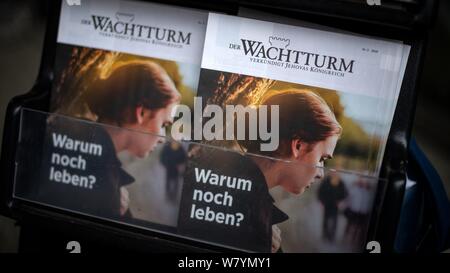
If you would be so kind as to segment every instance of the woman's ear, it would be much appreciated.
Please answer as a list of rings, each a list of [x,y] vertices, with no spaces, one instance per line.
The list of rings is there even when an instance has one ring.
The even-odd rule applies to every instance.
[[[144,107],[140,106],[137,106],[135,110],[135,114],[136,120],[138,124],[142,124],[144,121]]]
[[[297,159],[300,155],[301,149],[303,145],[301,141],[302,140],[297,139],[293,139],[291,142],[291,147],[292,155]]]

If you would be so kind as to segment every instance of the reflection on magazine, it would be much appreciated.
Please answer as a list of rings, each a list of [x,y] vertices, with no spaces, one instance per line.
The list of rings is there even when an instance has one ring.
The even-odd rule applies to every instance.
[[[175,202],[178,198],[178,194],[180,186],[183,176],[185,170],[187,158],[187,154],[179,142],[175,141],[172,141],[165,144],[161,152],[160,159],[162,163],[166,169],[166,196],[169,201]]]

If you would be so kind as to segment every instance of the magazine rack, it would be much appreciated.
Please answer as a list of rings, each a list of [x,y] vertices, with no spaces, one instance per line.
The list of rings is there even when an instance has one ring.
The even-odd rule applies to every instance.
[[[416,88],[422,64],[426,40],[426,30],[431,25],[436,7],[436,1],[382,1],[382,6],[369,6],[363,1],[343,1],[321,0],[290,1],[286,0],[277,1],[276,7],[271,1],[241,1],[237,0],[207,1],[194,0],[186,1],[169,0],[164,3],[227,13],[232,15],[237,13],[239,7],[253,8],[307,21],[366,35],[399,40],[412,46],[397,106],[387,144],[368,233],[367,241],[377,240],[381,245],[383,251],[393,251],[397,228],[406,180],[408,157],[408,148],[416,100]],[[43,227],[49,227],[60,232],[68,234],[76,233],[86,238],[94,238],[99,242],[108,242],[113,235],[115,246],[124,249],[147,251],[214,251],[233,250],[226,247],[205,242],[193,241],[189,238],[179,237],[129,226],[109,221],[51,208],[30,201],[15,193],[14,185],[33,178],[20,178],[20,159],[17,155],[26,155],[29,159],[40,154],[35,151],[23,150],[20,146],[21,132],[39,132],[38,128],[23,128],[21,123],[25,107],[27,112],[38,111],[42,113],[49,111],[49,102],[53,71],[60,5],[60,1],[50,1],[46,36],[39,74],[35,84],[30,91],[23,95],[13,98],[8,105],[5,121],[1,160],[3,179],[0,185],[0,213],[18,220],[19,224],[27,223]]]
[[[247,197],[243,202],[233,197],[239,194],[239,188],[257,188],[258,184],[254,181],[253,185],[236,183],[237,187],[223,186],[224,190],[216,185],[208,187],[189,178],[194,172],[184,171],[184,181],[177,194],[173,195],[178,206],[173,207],[171,202],[166,202],[168,191],[161,191],[159,186],[168,182],[151,178],[161,175],[168,167],[160,163],[164,153],[164,147],[175,141],[165,137],[45,112],[22,108],[18,140],[18,148],[15,159],[15,172],[13,190],[13,198],[23,205],[52,211],[56,215],[72,215],[78,220],[83,219],[93,226],[103,222],[103,229],[108,230],[113,226],[126,230],[132,230],[144,236],[157,236],[161,238],[172,238],[172,241],[184,241],[196,245],[201,239],[197,232],[191,233],[192,228],[213,221],[224,223],[222,227],[239,226],[247,210],[241,204],[250,202]],[[133,207],[133,218],[114,213],[108,202],[114,196],[108,193],[106,198],[102,198],[107,191],[103,184],[105,171],[109,173],[115,168],[108,157],[108,142],[103,141],[102,134],[107,131],[128,136],[133,139],[142,138],[159,138],[166,139],[144,160],[138,159],[133,162],[151,171],[139,176],[137,188],[129,189],[136,194],[137,192],[145,194],[145,199],[136,200],[129,205]],[[372,207],[377,186],[382,181],[378,178],[358,173],[319,167],[324,180],[332,176],[337,177],[340,181],[366,193],[367,200],[358,199],[355,207]],[[201,150],[206,154],[214,153],[215,159],[220,161],[222,156],[245,162],[249,159],[262,156],[248,153],[244,156],[238,152],[203,144],[185,141],[177,142],[187,153]],[[322,183],[315,183],[306,194],[308,198],[299,199],[295,197],[280,199],[279,207],[291,208],[302,206],[314,206],[315,198]],[[272,159],[281,164],[292,165],[307,172],[311,170],[315,171],[318,167],[310,165],[300,165],[294,162]],[[290,215],[292,219],[308,219],[306,210],[305,213],[297,212]],[[70,140],[84,142],[79,145],[63,144],[63,138],[70,135]],[[233,246],[210,241],[211,247],[226,247],[230,250]],[[367,210],[362,233],[367,231],[370,212]],[[210,211],[210,220],[201,223],[205,218],[199,211]],[[208,200],[207,194],[211,195],[216,193],[220,195],[217,201]],[[295,231],[291,233],[304,237],[303,242],[315,244],[311,241],[307,241],[307,234],[301,235]],[[195,199],[190,192],[197,188],[201,192]],[[35,183],[41,177],[49,178],[46,183]],[[197,162],[187,165],[201,168],[205,166]],[[29,150],[33,150],[42,157],[39,161]],[[164,215],[153,214],[156,205],[159,212],[164,210]],[[292,241],[290,249],[298,249],[299,245]],[[229,209],[223,210],[223,205],[216,202],[226,202]],[[286,192],[280,191],[271,193],[279,197]],[[236,250],[253,251],[242,247],[234,246]],[[237,164],[244,170],[250,167],[245,164]],[[222,219],[216,218],[219,213],[226,216]],[[86,191],[94,193],[87,198]],[[221,174],[229,175],[223,169]],[[363,187],[354,187],[357,183]],[[233,168],[234,173],[241,173]],[[244,198],[249,195],[238,195]],[[108,204],[103,207],[98,201],[103,204]],[[353,247],[363,247],[359,244]]]

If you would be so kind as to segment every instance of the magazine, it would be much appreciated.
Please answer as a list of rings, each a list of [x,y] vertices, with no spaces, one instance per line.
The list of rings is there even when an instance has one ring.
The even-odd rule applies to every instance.
[[[51,111],[62,115],[143,132],[164,136],[169,127],[172,109],[177,103],[192,107],[198,84],[201,58],[207,19],[207,12],[203,11],[159,4],[133,1],[112,1],[84,0],[80,6],[69,6],[66,1],[62,2],[57,41],[55,72],[50,105]],[[177,222],[180,186],[178,182],[169,184],[170,192],[165,196],[167,171],[160,157],[167,149],[156,137],[146,142],[135,137],[127,141],[135,143],[134,148],[127,144],[117,147],[116,139],[120,139],[120,135],[112,137],[120,163],[119,167],[133,179],[120,187],[120,191],[99,187],[98,191],[113,191],[115,200],[129,199],[126,214],[132,214],[133,218],[162,225],[175,226]],[[59,126],[58,136],[66,136],[91,142],[106,143],[103,147],[111,147],[105,130],[85,129],[92,132],[82,135],[76,134],[81,129]],[[147,109],[165,109],[151,118],[155,121],[151,127],[138,124],[143,114],[144,125],[147,125],[150,113]],[[87,164],[86,174],[93,170],[98,173],[99,165]],[[69,208],[66,197],[61,197],[61,207]],[[71,209],[79,210],[78,201],[74,199]],[[125,215],[125,211],[119,211],[115,204],[116,214]],[[90,198],[81,192],[80,198]],[[54,120],[51,128],[58,128]],[[54,204],[58,198],[50,198]],[[90,138],[98,132],[95,138]],[[54,171],[60,171],[55,166]]]
[[[202,143],[234,150],[243,156],[197,149],[192,152],[185,174],[178,229],[182,234],[258,251],[311,252],[336,252],[363,251],[364,244],[378,182],[378,176],[397,101],[409,51],[409,47],[397,41],[390,41],[309,27],[295,26],[211,13],[208,19],[198,92],[205,112],[214,112],[202,118],[203,124],[214,123],[222,130],[216,130],[213,140],[203,139]],[[200,216],[211,208],[203,202],[193,202],[201,199],[208,193],[221,196],[225,194],[223,184],[234,186],[240,181],[250,181],[254,189],[248,192],[238,191],[240,204],[215,206],[216,210],[232,213],[246,212],[238,229],[227,228],[227,237],[205,230],[221,230],[223,226],[213,221],[209,222],[195,214],[201,209]],[[225,110],[234,109],[233,114],[225,113],[223,119],[217,122],[215,116],[222,115],[217,106]],[[281,245],[273,246],[276,236],[280,237]]]

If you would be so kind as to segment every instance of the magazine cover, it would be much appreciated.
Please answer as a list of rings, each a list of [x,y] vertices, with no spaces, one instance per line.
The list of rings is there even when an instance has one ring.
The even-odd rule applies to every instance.
[[[398,96],[409,49],[401,43],[321,30],[209,13],[198,93],[203,111],[203,133],[210,124],[213,137],[201,140],[205,144],[222,147],[239,152],[233,155],[196,147],[190,149],[181,204],[178,229],[183,234],[207,240],[212,240],[236,247],[263,252],[342,252],[363,251],[383,154]],[[224,197],[237,189],[233,199],[213,204],[215,213],[244,213],[238,227],[225,226],[217,221],[208,221],[206,214],[212,208],[204,201],[206,194]]]
[[[120,220],[148,222],[171,226],[176,226],[181,188],[180,176],[171,168],[183,168],[186,147],[162,142],[157,136],[164,136],[172,121],[171,117],[174,106],[180,103],[191,108],[198,84],[202,51],[206,27],[207,13],[202,11],[158,4],[130,1],[85,1],[79,6],[70,6],[63,0],[58,33],[54,81],[51,99],[51,111],[63,115],[154,135],[144,137],[117,131],[84,125],[65,126],[55,118],[48,128],[54,129],[48,136],[49,151],[56,150],[61,157],[68,155],[72,157],[80,153],[79,149],[72,155],[62,148],[76,140],[85,143],[102,144],[104,151],[111,151],[106,159],[98,158],[81,170],[76,168],[65,168],[60,164],[55,165],[50,175],[47,166],[42,167],[45,171],[44,180],[49,180],[42,190],[44,199],[60,207],[107,217],[114,215]],[[55,184],[51,175],[65,170],[69,173],[97,173],[106,168],[109,161],[115,162],[108,175],[99,176],[93,189],[80,188],[69,190],[61,184]],[[68,197],[57,193],[74,191],[78,194]],[[51,163],[59,162],[60,158],[48,158]],[[94,208],[101,205],[105,207],[107,212]],[[81,205],[83,199],[93,201]],[[177,164],[170,164],[175,156]]]

